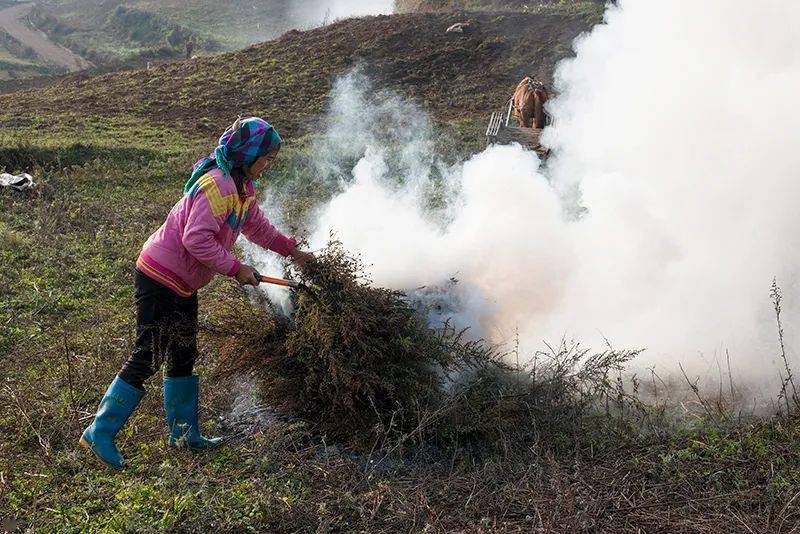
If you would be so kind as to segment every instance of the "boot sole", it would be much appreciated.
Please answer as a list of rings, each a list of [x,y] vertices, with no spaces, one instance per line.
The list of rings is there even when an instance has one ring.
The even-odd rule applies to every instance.
[[[123,469],[107,462],[95,452],[90,443],[81,437],[79,441],[79,444],[88,450],[91,451],[94,456],[103,464],[112,469],[117,470]]]

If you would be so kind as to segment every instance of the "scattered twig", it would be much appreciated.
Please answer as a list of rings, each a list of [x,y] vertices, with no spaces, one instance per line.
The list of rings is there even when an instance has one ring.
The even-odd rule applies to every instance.
[[[788,359],[785,348],[784,333],[781,317],[781,312],[782,294],[780,288],[777,283],[777,279],[774,279],[771,287],[770,294],[773,304],[775,312],[780,352],[780,356],[786,372],[786,377],[782,379],[782,385],[779,398],[785,398],[787,405],[787,411],[790,411],[787,387],[791,385],[792,391],[791,398],[792,404],[796,410],[800,407],[800,398],[798,398],[797,389],[793,378],[793,374]]]
[[[72,411],[75,424],[78,425],[80,420],[77,407],[75,401],[74,392],[73,371],[73,367],[71,357],[71,351],[68,340],[67,333],[63,332],[63,348],[67,365],[68,389],[69,387],[70,406]]]

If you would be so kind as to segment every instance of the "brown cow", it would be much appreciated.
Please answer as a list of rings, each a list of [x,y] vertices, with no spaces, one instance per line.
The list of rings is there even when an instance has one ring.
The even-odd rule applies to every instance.
[[[520,82],[515,91],[512,100],[515,115],[521,127],[529,128],[533,118],[533,127],[540,129],[545,127],[545,118],[544,105],[548,97],[547,91],[542,83],[527,76]]]

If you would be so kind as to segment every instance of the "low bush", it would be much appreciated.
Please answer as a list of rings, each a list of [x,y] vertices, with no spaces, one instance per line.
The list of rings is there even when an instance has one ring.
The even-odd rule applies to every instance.
[[[361,263],[346,253],[338,242],[332,242],[300,277],[314,290],[300,291],[292,319],[283,317],[263,298],[252,308],[239,300],[205,328],[223,346],[216,371],[224,377],[243,373],[258,377],[266,401],[288,415],[312,422],[322,434],[357,445],[394,442],[432,443],[442,447],[465,447],[474,452],[547,442],[550,448],[569,448],[589,440],[595,415],[604,415],[604,429],[615,413],[633,401],[613,377],[637,351],[607,351],[596,355],[566,342],[548,354],[537,354],[533,365],[524,369],[512,366],[488,344],[448,325],[434,330],[404,293],[373,287],[364,275]]]

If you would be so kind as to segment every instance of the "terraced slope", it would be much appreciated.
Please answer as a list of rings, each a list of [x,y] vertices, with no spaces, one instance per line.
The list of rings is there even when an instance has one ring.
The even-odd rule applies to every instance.
[[[392,12],[393,0],[379,0],[342,2],[338,0],[311,0],[300,2],[289,0],[235,0],[224,2],[209,0],[50,0],[38,3],[30,18],[35,25],[46,32],[53,40],[86,58],[102,68],[143,65],[148,61],[157,62],[194,55],[207,55],[241,49],[251,45],[273,39],[292,29],[307,29],[328,24],[334,20],[345,17]]]

